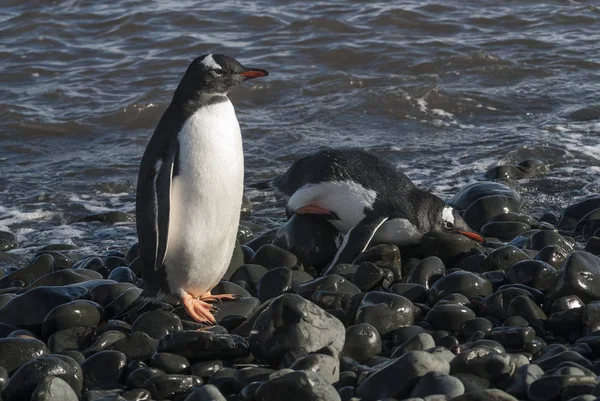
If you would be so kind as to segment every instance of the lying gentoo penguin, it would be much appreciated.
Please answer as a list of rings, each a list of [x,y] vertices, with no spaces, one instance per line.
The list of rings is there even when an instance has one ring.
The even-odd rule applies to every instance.
[[[297,161],[282,175],[273,180],[274,187],[289,197],[286,208],[288,217],[294,214],[315,214],[325,216],[340,232],[345,233],[344,239],[328,269],[339,263],[352,263],[370,243],[388,243],[400,246],[418,244],[425,233],[435,231],[461,234],[480,242],[484,242],[484,238],[470,228],[458,213],[437,196],[417,188],[410,179],[387,162],[365,151],[356,149],[322,150]]]
[[[210,291],[221,279],[227,270],[235,244],[243,193],[244,161],[240,129],[233,106],[226,94],[232,88],[246,80],[269,75],[265,70],[247,68],[232,58],[217,54],[208,54],[195,59],[189,66],[176,89],[170,104],[160,119],[141,161],[137,187],[136,212],[140,256],[143,263],[144,297],[180,301],[189,315],[198,322],[216,323],[210,302],[236,298],[231,295],[212,295]]]

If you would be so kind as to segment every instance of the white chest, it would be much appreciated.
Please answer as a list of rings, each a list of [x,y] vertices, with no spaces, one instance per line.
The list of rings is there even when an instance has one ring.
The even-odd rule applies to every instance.
[[[171,190],[171,206],[166,261],[169,283],[172,291],[183,290],[193,293],[204,293],[217,284],[226,270],[231,257],[238,227],[243,188],[244,165],[242,143],[239,125],[232,104],[228,101],[201,108],[187,120],[179,134],[179,174],[173,178]]]

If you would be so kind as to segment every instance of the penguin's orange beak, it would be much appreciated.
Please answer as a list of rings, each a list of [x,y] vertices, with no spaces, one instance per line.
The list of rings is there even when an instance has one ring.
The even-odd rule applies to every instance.
[[[251,68],[239,74],[245,77],[247,79],[251,79],[256,78],[263,77],[268,75],[268,72],[266,70],[258,69],[251,69]]]
[[[475,232],[457,230],[458,233],[468,237],[478,242],[483,243],[485,242],[485,238],[479,234]]]

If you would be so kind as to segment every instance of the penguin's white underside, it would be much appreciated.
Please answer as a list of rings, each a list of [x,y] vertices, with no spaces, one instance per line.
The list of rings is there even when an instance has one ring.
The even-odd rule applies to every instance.
[[[168,284],[171,291],[180,296],[183,290],[194,296],[203,295],[217,284],[224,274],[229,264],[235,243],[243,191],[243,154],[241,134],[233,105],[227,101],[203,107],[196,111],[184,124],[178,136],[179,146],[179,174],[173,178],[170,193],[169,231],[165,263]]]
[[[372,209],[378,193],[348,179],[347,181],[327,181],[315,184],[307,184],[298,189],[288,200],[288,206],[293,212],[305,206],[313,204],[336,213],[340,220],[329,220],[340,232],[347,233],[365,217],[364,208]],[[419,230],[407,219],[399,218],[394,218],[386,221],[378,227],[372,239],[372,243],[386,243],[404,245],[418,243],[420,238]]]

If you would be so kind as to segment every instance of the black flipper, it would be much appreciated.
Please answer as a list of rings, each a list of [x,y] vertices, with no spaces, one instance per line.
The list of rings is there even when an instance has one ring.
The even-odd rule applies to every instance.
[[[324,275],[329,274],[330,270],[338,263],[353,263],[356,258],[366,249],[377,231],[382,224],[390,218],[387,216],[366,216],[355,226],[347,232],[342,243],[335,256],[325,271]]]
[[[153,269],[157,270],[161,267],[165,259],[168,240],[169,228],[170,204],[171,186],[172,182],[174,165],[178,146],[174,149],[170,149],[165,156],[164,160],[157,177],[156,183],[157,205],[157,228],[158,228],[156,257]]]

